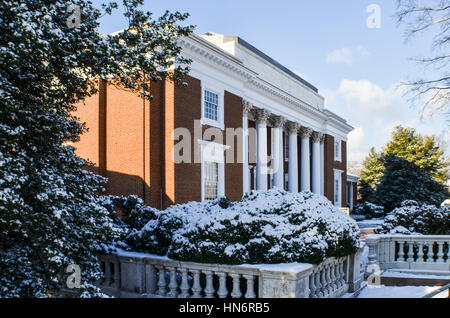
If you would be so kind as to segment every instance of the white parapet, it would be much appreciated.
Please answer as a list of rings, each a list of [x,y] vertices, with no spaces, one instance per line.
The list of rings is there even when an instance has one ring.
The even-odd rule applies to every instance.
[[[390,270],[419,271],[423,273],[450,275],[450,269],[449,251],[450,243],[450,235],[371,235],[365,240],[369,248],[369,256],[368,265],[372,265],[369,270],[373,270],[373,266],[377,266],[382,270]]]
[[[361,265],[359,260],[360,250],[356,255],[340,258],[330,258],[318,265],[298,263],[292,264],[264,265],[229,265],[209,264],[175,261],[168,258],[147,254],[121,251],[113,255],[99,257],[105,277],[99,282],[99,286],[105,294],[116,297],[145,297],[204,298],[224,298],[228,297],[239,298],[326,298],[339,297],[348,292],[356,292],[360,287],[361,278],[360,271]]]

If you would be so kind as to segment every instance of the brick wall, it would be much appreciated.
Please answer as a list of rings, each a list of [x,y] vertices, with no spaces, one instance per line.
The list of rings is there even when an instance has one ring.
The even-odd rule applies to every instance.
[[[346,142],[342,140],[341,147],[341,162],[335,161],[334,158],[334,137],[327,134],[325,137],[324,151],[325,149],[324,158],[324,165],[325,185],[324,192],[325,190],[325,195],[330,201],[334,203],[334,169],[343,170],[342,177],[342,182],[341,186],[342,192],[342,206],[345,207],[347,206],[346,180],[347,180],[346,167],[347,165]]]

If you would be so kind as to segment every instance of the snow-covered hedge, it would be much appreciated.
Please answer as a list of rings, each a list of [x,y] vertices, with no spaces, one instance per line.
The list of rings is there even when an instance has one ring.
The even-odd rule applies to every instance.
[[[127,240],[134,250],[161,255],[166,255],[175,260],[227,264],[244,264],[304,262],[318,264],[327,257],[349,255],[355,252],[359,245],[359,230],[355,221],[333,206],[326,198],[308,192],[293,194],[280,189],[266,191],[254,191],[244,196],[241,201],[232,203],[225,198],[204,202],[192,202],[187,204],[173,206],[164,211],[158,211],[141,230],[130,233]]]
[[[365,202],[357,205],[354,209],[353,213],[357,215],[362,215],[369,219],[372,218],[378,218],[383,216],[384,214],[384,208],[381,206],[379,206],[369,202]]]
[[[450,234],[450,208],[449,206],[438,208],[433,205],[429,205],[410,200],[402,202],[400,207],[395,209],[385,217],[383,224],[375,230],[375,233],[382,234],[416,234],[414,233],[429,235],[446,235]]]

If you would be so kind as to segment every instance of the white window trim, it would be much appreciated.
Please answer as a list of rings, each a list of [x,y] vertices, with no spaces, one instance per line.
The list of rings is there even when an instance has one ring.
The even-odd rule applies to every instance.
[[[334,160],[337,162],[341,162],[342,160],[342,140],[335,137],[333,147],[334,156]],[[336,155],[336,150],[335,148],[337,142],[338,144],[339,150],[337,156]]]
[[[334,205],[339,208],[342,206],[342,175],[344,171],[338,169],[334,169],[334,173],[333,188],[334,195],[333,197]],[[335,190],[336,192],[336,180],[339,180],[339,197],[338,195],[339,200],[337,201],[335,201],[336,195]]]
[[[218,128],[225,131],[224,116],[224,90],[216,86],[202,82],[201,85],[201,125],[207,125]],[[218,95],[218,107],[217,112],[218,120],[216,121],[205,117],[205,90],[209,91]]]
[[[201,201],[205,201],[204,176],[205,178],[205,162],[211,162],[218,163],[218,184],[217,195],[218,197],[225,196],[225,151],[230,148],[230,146],[202,140],[199,139],[198,142],[200,144],[201,158]],[[204,157],[204,153],[205,147],[212,147],[216,150],[222,152],[218,160],[212,160],[206,161]]]

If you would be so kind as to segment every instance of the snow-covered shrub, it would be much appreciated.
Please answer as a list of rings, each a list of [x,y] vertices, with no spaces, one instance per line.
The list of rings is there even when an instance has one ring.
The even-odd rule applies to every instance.
[[[135,235],[136,245],[132,247],[139,251],[168,256],[173,259],[206,263],[243,264],[305,262],[317,264],[327,257],[353,254],[359,246],[359,230],[355,221],[333,206],[326,198],[309,192],[292,194],[280,189],[274,189],[267,191],[254,191],[244,196],[241,201],[232,203],[223,198],[214,201],[196,202],[173,206],[159,213],[157,218],[148,222],[142,230]]]
[[[366,217],[367,219],[376,218],[382,217],[384,214],[384,208],[381,206],[379,206],[369,202],[365,202],[357,205],[354,209],[353,213],[357,215],[362,215]]]
[[[450,234],[450,207],[444,207],[438,208],[433,205],[429,205],[410,200],[402,202],[400,207],[395,209],[385,217],[383,224],[375,230],[375,233],[382,234],[388,233],[393,234],[407,234],[418,233],[428,235],[443,235]]]

